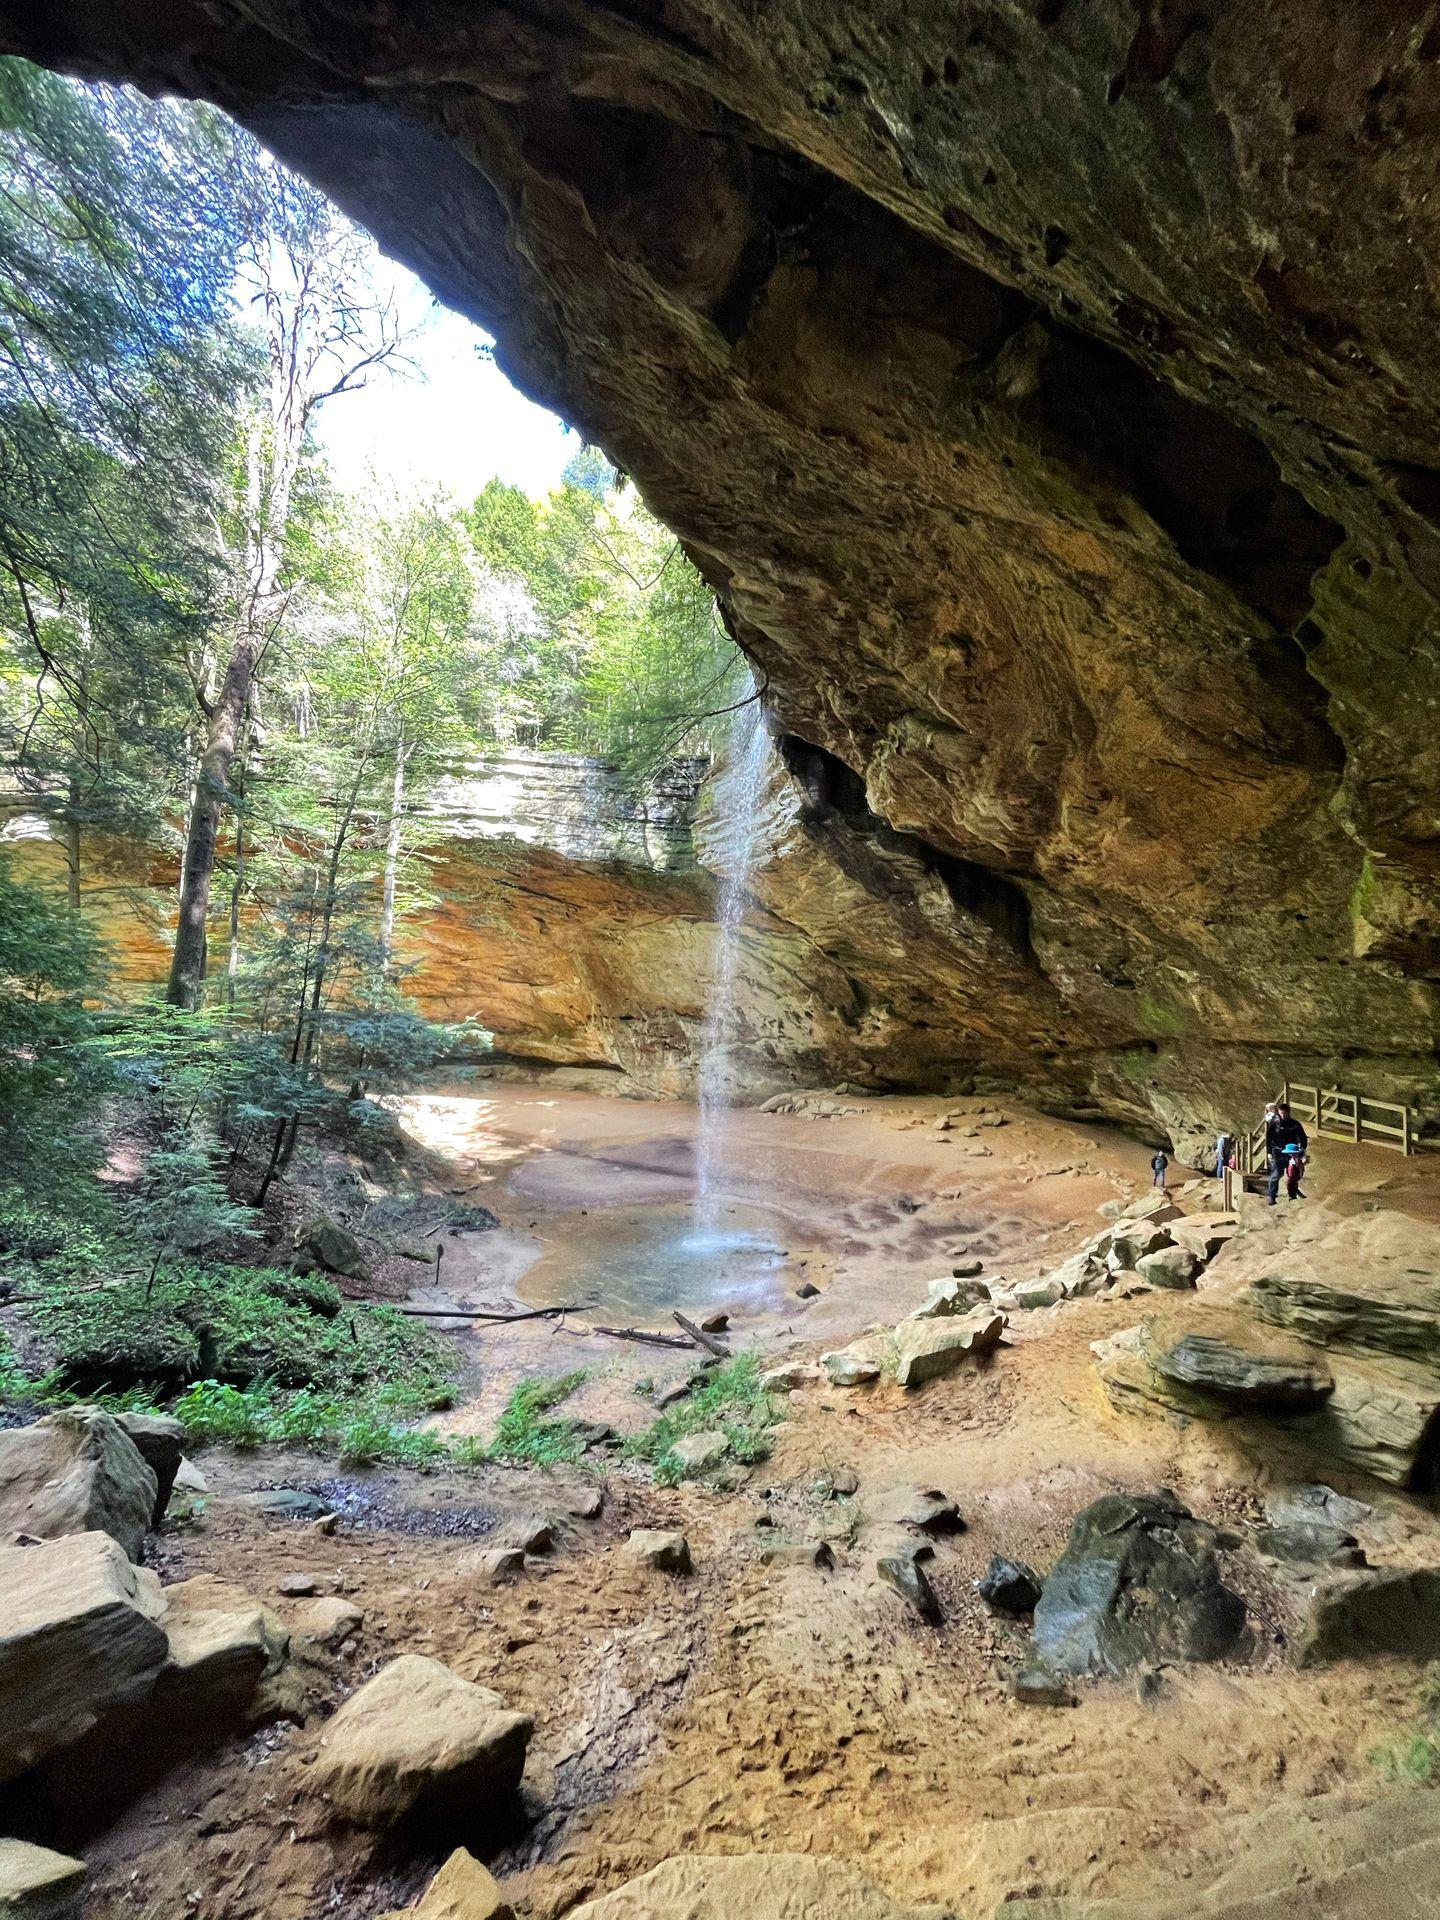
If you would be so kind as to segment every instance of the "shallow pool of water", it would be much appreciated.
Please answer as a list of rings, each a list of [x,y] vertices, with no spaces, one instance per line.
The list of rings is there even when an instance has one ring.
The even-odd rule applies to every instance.
[[[781,1311],[790,1303],[792,1243],[783,1220],[760,1209],[721,1206],[715,1220],[699,1228],[688,1206],[604,1209],[564,1221],[559,1239],[522,1278],[517,1291],[533,1306],[573,1303],[590,1318],[608,1324],[666,1327],[674,1309],[695,1317],[720,1308],[735,1316]]]

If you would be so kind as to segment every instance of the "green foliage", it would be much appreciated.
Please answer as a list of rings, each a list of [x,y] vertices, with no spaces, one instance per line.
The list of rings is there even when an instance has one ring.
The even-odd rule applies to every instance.
[[[428,1409],[424,1391],[401,1383],[354,1394],[325,1395],[308,1389],[286,1395],[264,1383],[247,1389],[214,1380],[195,1381],[176,1401],[171,1409],[183,1422],[192,1445],[220,1443],[245,1451],[268,1445],[299,1446],[337,1455],[343,1465],[391,1464],[424,1470],[444,1463],[451,1455],[444,1438],[411,1423]]]
[[[582,1368],[562,1376],[523,1380],[512,1392],[501,1415],[489,1451],[491,1457],[546,1467],[571,1462],[580,1457],[581,1449],[571,1422],[547,1418],[549,1411],[573,1394],[588,1376]]]
[[[772,1449],[771,1429],[784,1419],[783,1404],[760,1386],[761,1362],[758,1353],[735,1356],[714,1369],[686,1398],[663,1411],[651,1425],[626,1443],[626,1455],[652,1464],[660,1484],[677,1484],[682,1471],[672,1452],[675,1442],[691,1433],[719,1429],[727,1434],[733,1458],[750,1465],[766,1458]]]
[[[1368,1758],[1392,1785],[1432,1788],[1440,1783],[1440,1663],[1433,1663],[1426,1668],[1419,1692],[1420,1726],[1415,1732],[1386,1741],[1370,1751]]]

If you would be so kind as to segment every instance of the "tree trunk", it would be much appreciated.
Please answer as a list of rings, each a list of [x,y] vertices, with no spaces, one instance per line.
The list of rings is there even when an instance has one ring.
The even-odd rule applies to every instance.
[[[205,976],[207,927],[221,814],[227,796],[260,643],[260,633],[252,627],[242,633],[233,650],[208,729],[205,749],[201,758],[186,839],[180,909],[166,999],[172,1005],[193,1010],[199,1006]]]
[[[381,973],[388,973],[393,949],[396,893],[406,764],[408,749],[402,732],[396,747],[384,875],[380,940]]]
[[[81,903],[81,830],[78,812],[79,802],[78,781],[72,776],[69,782],[68,806],[64,823],[64,840],[67,882],[67,903],[71,910],[78,910]]]

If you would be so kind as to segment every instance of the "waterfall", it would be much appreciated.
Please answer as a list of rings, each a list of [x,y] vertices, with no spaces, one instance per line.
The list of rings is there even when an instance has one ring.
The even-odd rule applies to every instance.
[[[730,1102],[727,1054],[734,1036],[736,988],[742,927],[757,845],[761,794],[768,743],[758,701],[751,701],[736,710],[724,763],[713,784],[713,803],[716,821],[714,862],[720,875],[717,903],[717,945],[711,989],[702,1032],[698,1080],[695,1217],[698,1228],[713,1230],[718,1203],[715,1187],[723,1152]]]

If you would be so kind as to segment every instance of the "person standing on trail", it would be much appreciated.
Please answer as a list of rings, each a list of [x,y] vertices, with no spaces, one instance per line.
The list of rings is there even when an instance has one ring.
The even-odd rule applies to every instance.
[[[1164,1151],[1161,1149],[1156,1152],[1151,1162],[1153,1177],[1152,1186],[1165,1191],[1168,1166],[1168,1160]]]
[[[1298,1161],[1293,1187],[1287,1177],[1287,1192],[1291,1198],[1304,1196],[1299,1187],[1299,1179],[1308,1147],[1308,1138],[1302,1124],[1291,1113],[1287,1103],[1280,1102],[1267,1109],[1265,1136],[1269,1172],[1268,1205],[1276,1205],[1280,1181],[1289,1160]]]
[[[1216,1179],[1223,1179],[1226,1168],[1230,1165],[1232,1152],[1231,1135],[1223,1131],[1217,1135],[1215,1174]]]

